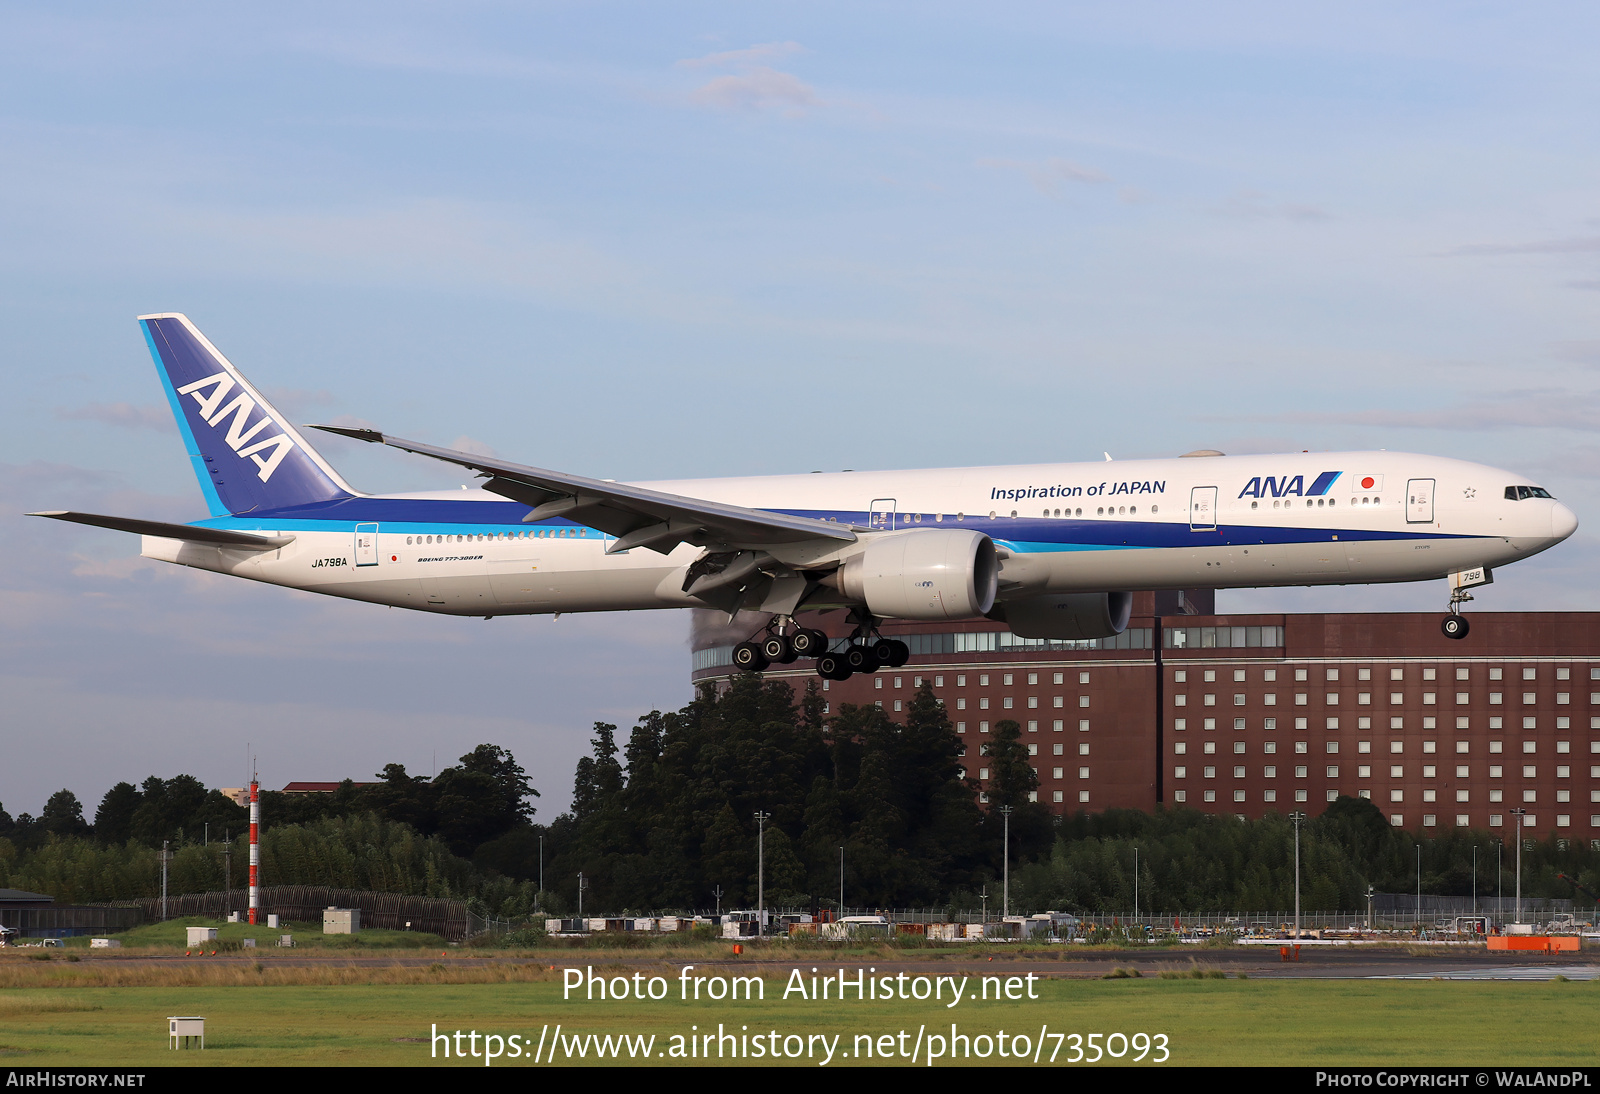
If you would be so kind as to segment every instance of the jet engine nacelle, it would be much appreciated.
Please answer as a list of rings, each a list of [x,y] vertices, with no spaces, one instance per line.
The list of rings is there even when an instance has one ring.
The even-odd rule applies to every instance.
[[[1133,596],[1127,592],[1046,595],[1005,602],[989,613],[990,618],[1006,622],[1018,637],[1034,639],[1085,640],[1112,637],[1121,633],[1130,620]]]
[[[872,535],[862,552],[847,561],[830,582],[851,598],[864,603],[873,615],[886,618],[935,621],[982,617],[993,607],[998,581],[998,559],[992,539],[980,532],[961,529],[926,529]]]

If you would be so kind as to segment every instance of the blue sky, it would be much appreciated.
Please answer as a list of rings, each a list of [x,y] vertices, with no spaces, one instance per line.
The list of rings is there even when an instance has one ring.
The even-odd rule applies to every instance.
[[[514,459],[618,479],[1155,456],[1212,446],[1231,452],[1379,447],[1459,456],[1517,469],[1554,490],[1589,523],[1564,547],[1500,574],[1481,609],[1600,609],[1592,576],[1599,495],[1600,111],[1599,16],[1590,5],[1350,4],[1324,10],[1277,4],[642,4],[12,5],[0,49],[0,309],[6,323],[0,427],[0,697],[6,712],[0,802],[18,814],[66,784],[92,809],[112,781],[188,770],[214,785],[241,782],[249,740],[267,782],[369,775],[391,760],[423,772],[489,740],[512,748],[543,792],[541,820],[563,806],[591,725],[687,701],[686,619],[676,614],[457,622],[329,601],[136,561],[132,538],[19,518],[28,509],[71,507],[185,520],[203,513],[133,318],[146,311],[183,311],[299,420],[363,421],[420,440],[481,445]],[[1225,593],[1232,610],[1438,610],[1446,594],[1435,587]],[[423,460],[330,438],[323,450],[362,489],[451,486],[460,480]]]

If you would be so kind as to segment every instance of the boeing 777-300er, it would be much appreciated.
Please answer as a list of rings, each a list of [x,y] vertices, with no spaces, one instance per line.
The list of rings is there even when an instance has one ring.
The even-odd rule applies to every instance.
[[[907,646],[878,632],[882,620],[996,619],[1023,638],[1081,640],[1118,635],[1129,621],[1132,590],[1324,585],[1449,579],[1451,596],[1442,631],[1454,639],[1469,633],[1459,605],[1499,567],[1547,549],[1574,533],[1573,511],[1518,474],[1459,460],[1383,451],[1237,456],[1203,451],[1172,459],[901,471],[827,473],[627,484],[522,465],[355,428],[315,427],[460,465],[485,480],[480,489],[367,496],[354,490],[183,314],[157,314],[139,319],[211,514],[187,525],[73,512],[34,514],[140,534],[144,557],[350,599],[452,615],[484,616],[696,607],[766,613],[771,619],[734,650],[735,664],[751,671],[808,657],[831,680],[906,662]],[[795,623],[796,612],[813,609],[847,609],[855,631],[845,643]]]

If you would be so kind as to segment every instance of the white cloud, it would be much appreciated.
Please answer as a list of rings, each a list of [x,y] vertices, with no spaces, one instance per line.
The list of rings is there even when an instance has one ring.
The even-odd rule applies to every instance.
[[[792,110],[819,104],[819,100],[811,87],[792,74],[762,66],[753,68],[743,74],[718,77],[693,92],[692,99],[702,105],[727,109],[757,109],[767,107],[787,107]]]
[[[792,41],[757,44],[743,49],[713,53],[697,58],[686,59],[676,62],[677,67],[690,68],[705,68],[722,67],[745,68],[753,67],[769,59],[790,54],[805,52],[804,47]]]
[[[79,407],[59,408],[54,412],[58,419],[94,421],[126,428],[147,429],[165,433],[176,433],[176,428],[171,413],[167,408],[153,405],[137,405],[124,402],[109,403],[91,403]]]
[[[1070,183],[1096,185],[1112,181],[1110,176],[1095,168],[1087,167],[1059,157],[1050,157],[1040,161],[1027,161],[989,158],[978,160],[980,166],[1021,172],[1042,193],[1050,197],[1058,196],[1063,184]]]
[[[1328,211],[1317,206],[1298,203],[1280,203],[1273,200],[1271,196],[1258,191],[1245,189],[1237,192],[1211,211],[1217,215],[1228,219],[1247,220],[1263,220],[1276,219],[1299,223],[1313,223],[1330,221],[1335,218]]]

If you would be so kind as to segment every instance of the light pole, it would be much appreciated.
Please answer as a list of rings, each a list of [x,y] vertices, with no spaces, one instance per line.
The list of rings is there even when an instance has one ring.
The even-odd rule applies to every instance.
[[[1009,915],[1009,818],[1013,810],[1010,805],[998,807],[1003,819],[1004,840],[1003,845],[1004,862],[1003,867],[1003,918]]]
[[[713,893],[716,903],[715,910],[720,920],[720,899],[723,894],[723,890],[719,884],[713,889]]]
[[[1294,937],[1297,941],[1301,936],[1300,877],[1300,827],[1305,815],[1303,811],[1295,811],[1290,815],[1294,825],[1295,833],[1294,854],[1295,886]]]
[[[1477,848],[1475,844],[1472,849],[1472,893],[1473,904],[1472,906],[1473,914],[1475,917],[1478,910],[1476,888],[1477,866]]]
[[[1419,933],[1421,929],[1420,916],[1421,881],[1420,858],[1421,845],[1419,840],[1416,846],[1416,877],[1417,881],[1416,894],[1416,902],[1414,920],[1414,924]]]
[[[845,881],[845,848],[841,845],[839,849],[840,866],[839,873],[839,894],[838,914],[836,918],[842,918],[844,913]]]
[[[161,853],[162,877],[161,918],[164,923],[167,919],[167,895],[168,861],[169,856],[168,847],[169,841],[164,840]]]
[[[578,874],[578,903],[579,919],[583,918],[583,895],[588,886],[587,880],[581,870]]]
[[[1521,808],[1514,808],[1509,811],[1517,818],[1516,885],[1515,889],[1516,901],[1516,922],[1519,926],[1522,922],[1521,909],[1521,872],[1520,865],[1522,846],[1522,834],[1523,818],[1526,814],[1526,810]]]
[[[765,935],[766,920],[764,900],[764,824],[772,817],[769,812],[758,810],[753,814],[758,824],[758,903],[757,913],[758,933]]]
[[[1134,857],[1134,867],[1133,912],[1134,920],[1137,921],[1139,914],[1139,900],[1138,898],[1139,884],[1138,849],[1136,845],[1133,849]]]
[[[536,895],[536,908],[542,899],[543,885],[543,853],[544,835],[541,831],[539,838],[539,878],[538,891]]]

